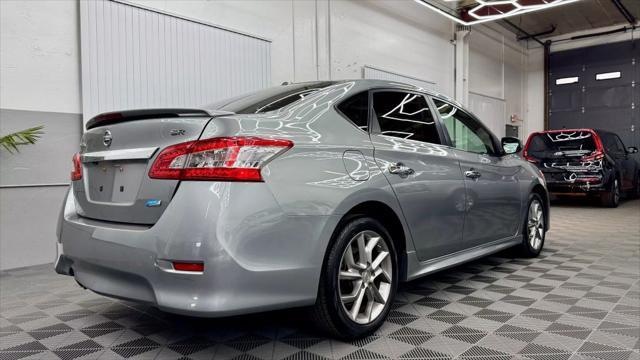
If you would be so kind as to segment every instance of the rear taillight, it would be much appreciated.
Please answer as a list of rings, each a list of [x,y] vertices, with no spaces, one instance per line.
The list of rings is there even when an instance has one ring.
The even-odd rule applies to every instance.
[[[537,131],[536,133],[531,133],[526,142],[522,154],[523,152],[523,157],[528,161],[536,164],[540,162],[540,160],[532,156],[528,153],[528,150],[533,138],[538,135]]]
[[[222,137],[182,143],[165,148],[157,157],[149,172],[149,177],[157,179],[198,180],[239,181],[263,181],[260,170],[266,163],[294,145],[291,141],[279,139],[267,139],[255,137]]]
[[[596,150],[594,151],[588,155],[582,157],[581,160],[581,161],[586,162],[600,160],[604,158],[604,152],[600,150]]]
[[[528,161],[532,163],[539,163],[539,159],[536,158],[528,154],[528,153],[525,149],[523,152],[523,157]]]
[[[77,152],[73,157],[72,159],[73,165],[73,169],[71,172],[70,177],[72,181],[82,180],[82,166],[80,158],[80,156]]]

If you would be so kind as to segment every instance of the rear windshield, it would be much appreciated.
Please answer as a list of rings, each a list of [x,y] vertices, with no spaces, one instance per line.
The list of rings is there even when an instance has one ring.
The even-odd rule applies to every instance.
[[[539,158],[550,158],[562,156],[580,156],[588,154],[596,150],[596,145],[591,132],[582,131],[563,132],[541,133],[533,136],[527,148],[527,153],[531,156]]]
[[[325,81],[321,82],[310,82],[285,85],[269,88],[227,99],[206,105],[202,108],[209,110],[218,110],[227,111],[239,114],[243,114],[262,113],[279,109],[293,103],[318,90],[337,83],[338,82]]]

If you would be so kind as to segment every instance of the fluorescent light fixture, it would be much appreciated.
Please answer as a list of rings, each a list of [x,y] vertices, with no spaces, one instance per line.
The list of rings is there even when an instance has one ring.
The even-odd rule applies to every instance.
[[[530,12],[543,10],[580,1],[581,0],[544,0],[544,3],[535,5],[521,5],[518,0],[496,0],[492,1],[486,0],[475,0],[477,4],[467,14],[476,19],[471,21],[466,21],[458,17],[431,3],[432,0],[414,0],[415,2],[432,10],[460,24],[467,26],[501,19],[516,15],[521,15]],[[481,15],[476,13],[484,7],[491,7],[497,5],[511,5],[515,9],[501,13],[489,15]],[[443,3],[450,3],[450,0],[444,0]],[[497,8],[492,9],[499,11]]]
[[[579,77],[569,77],[565,78],[560,78],[555,80],[556,85],[563,85],[577,83],[579,82]]]
[[[621,72],[617,71],[618,72],[613,72],[596,74],[596,80],[601,80],[616,79],[621,77]]]

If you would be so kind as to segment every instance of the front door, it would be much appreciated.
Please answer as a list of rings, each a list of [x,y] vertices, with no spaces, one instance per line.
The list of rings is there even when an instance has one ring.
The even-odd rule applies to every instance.
[[[516,155],[502,155],[494,135],[476,119],[456,106],[437,99],[433,99],[445,128],[454,152],[459,160],[466,188],[467,204],[463,236],[465,245],[470,248],[514,236],[522,226],[521,215],[522,202],[520,185],[518,177],[522,171],[521,162]]]
[[[462,235],[465,203],[465,189],[459,164],[451,149],[442,145],[443,133],[427,100],[422,94],[391,90],[378,90],[372,92],[372,113],[371,136],[376,162],[391,185],[400,203],[403,213],[411,232],[418,257],[422,261],[440,257],[463,249]]]

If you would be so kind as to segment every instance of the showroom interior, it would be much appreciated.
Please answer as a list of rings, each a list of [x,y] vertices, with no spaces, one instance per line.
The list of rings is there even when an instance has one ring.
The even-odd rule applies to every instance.
[[[640,0],[0,0],[0,359],[640,359]],[[543,245],[534,256],[524,256],[505,245],[431,268],[427,261],[412,276],[411,248],[382,249],[398,256],[391,265],[395,297],[380,308],[385,318],[363,336],[343,338],[319,330],[308,313],[315,301],[290,301],[287,304],[204,316],[165,309],[160,292],[148,285],[152,301],[129,298],[142,274],[123,270],[149,261],[133,244],[113,249],[102,244],[126,232],[134,240],[179,236],[189,217],[171,209],[184,196],[191,196],[184,214],[192,214],[199,207],[230,222],[213,230],[220,237],[241,237],[246,227],[282,222],[263,232],[271,247],[256,242],[223,243],[211,262],[172,262],[153,258],[153,277],[174,275],[182,287],[201,283],[188,271],[220,270],[214,281],[246,281],[253,289],[226,289],[227,301],[245,303],[275,301],[278,293],[259,293],[270,283],[263,278],[270,257],[273,260],[299,257],[288,246],[292,241],[271,240],[286,229],[295,226],[320,234],[310,219],[306,224],[304,210],[337,221],[317,248],[317,273],[303,280],[316,293],[329,273],[331,249],[347,219],[339,208],[327,210],[323,200],[294,200],[269,208],[265,203],[303,193],[298,186],[278,186],[278,162],[300,144],[295,140],[267,161],[257,182],[266,182],[276,194],[265,201],[251,185],[245,207],[256,207],[253,223],[241,223],[235,202],[220,195],[238,196],[239,180],[211,182],[206,197],[215,193],[222,211],[199,204],[198,195],[181,195],[199,183],[205,191],[206,181],[183,181],[166,198],[146,200],[145,207],[176,215],[177,220],[153,234],[154,225],[126,224],[122,219],[137,214],[121,208],[102,220],[87,216],[83,226],[91,226],[93,245],[80,245],[86,259],[73,258],[73,247],[90,228],[70,225],[69,216],[107,214],[91,207],[101,202],[78,204],[79,214],[68,214],[90,170],[89,151],[104,160],[112,142],[116,149],[127,125],[138,143],[146,144],[162,135],[148,125],[148,140],[135,124],[157,124],[157,129],[172,129],[162,140],[165,145],[189,132],[200,117],[233,119],[243,117],[223,107],[201,110],[203,105],[272,87],[297,86],[297,82],[326,86],[326,97],[351,85],[404,89],[412,94],[424,94],[426,112],[442,119],[439,129],[443,141],[438,150],[461,140],[447,134],[441,103],[467,109],[495,136],[503,161],[519,162],[520,175],[482,176],[463,171],[466,183],[490,184],[497,204],[493,213],[474,220],[508,217],[509,190],[539,180],[538,190],[532,190],[543,211],[541,227]],[[320,168],[328,161],[318,154],[291,162],[325,174],[349,173],[330,184],[322,183],[325,193],[308,191],[332,199],[363,184],[382,180],[394,170],[370,161],[366,144],[346,150],[339,161],[348,169]],[[399,220],[386,228],[412,229],[407,208],[402,203],[402,190],[427,193],[443,187],[437,164],[423,164],[431,175],[411,189],[393,188],[407,220]],[[263,273],[253,281],[225,275],[226,269],[211,263],[241,256],[236,251],[251,249],[263,254],[244,263],[253,274]],[[464,202],[417,210],[419,219],[439,216],[448,209],[459,215],[483,204],[467,194]],[[348,119],[328,135],[316,133],[328,159],[334,146],[323,142],[348,137],[341,126],[358,124],[330,99],[328,109]],[[517,203],[524,217],[506,221],[515,226],[515,239],[526,244],[532,210],[529,194]],[[304,114],[284,121],[273,133],[321,131],[302,120]],[[364,131],[355,135],[374,133],[376,90],[368,89]],[[355,179],[345,160],[348,153],[369,163],[370,177]],[[584,152],[582,145],[571,156],[581,155],[582,162],[568,162],[569,151],[557,144],[593,139],[596,150]],[[285,260],[268,271],[284,281],[283,289],[301,287],[299,277],[287,282]],[[101,265],[88,265],[102,256],[123,256],[109,265],[109,281],[99,277]],[[393,179],[412,179],[423,174],[397,162],[400,174]],[[260,131],[260,121],[239,120],[240,132]],[[162,243],[155,245],[159,254],[182,246],[181,253],[189,253],[185,244]],[[537,144],[546,141],[548,161],[532,157]],[[607,163],[611,174],[590,175],[595,162]],[[427,229],[425,237],[439,236],[442,226],[437,221],[423,220],[441,228]],[[198,238],[207,227],[196,225],[187,234]],[[372,148],[389,146],[371,134]],[[514,154],[508,153],[505,139],[519,146]],[[163,112],[123,112],[132,109],[166,109]],[[299,93],[302,104],[317,93]],[[145,184],[159,182],[141,173]],[[372,217],[383,223],[388,213]],[[74,239],[57,240],[73,232]],[[309,114],[325,105],[319,101]]]

